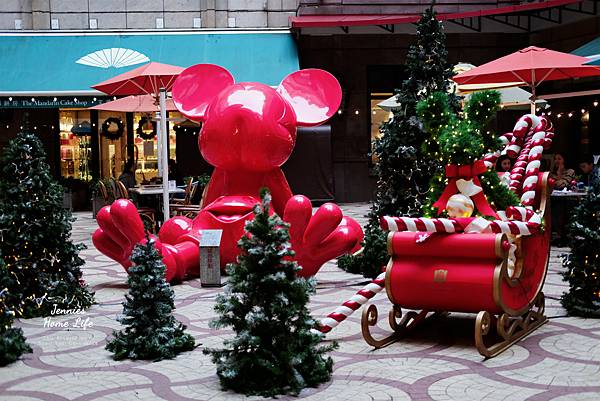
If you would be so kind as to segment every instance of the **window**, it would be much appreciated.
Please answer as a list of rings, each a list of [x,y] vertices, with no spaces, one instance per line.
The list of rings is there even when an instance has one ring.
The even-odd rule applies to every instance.
[[[371,121],[370,130],[371,148],[372,154],[371,159],[372,163],[377,163],[378,160],[376,155],[373,152],[373,145],[375,140],[381,137],[380,128],[381,124],[389,120],[392,115],[392,113],[381,108],[378,104],[385,100],[390,98],[393,94],[391,93],[371,93],[370,101]]]
[[[134,156],[136,163],[136,182],[147,182],[159,175],[158,167],[159,157],[157,131],[157,121],[154,121],[154,113],[134,113],[133,119],[134,125]],[[175,127],[179,120],[185,120],[181,114],[176,112],[169,112],[169,159],[176,160],[176,136]],[[144,119],[142,126],[140,128],[140,122]]]
[[[127,130],[125,113],[119,112],[113,112],[99,111],[99,125],[100,139],[99,143],[100,149],[100,165],[101,177],[111,177],[118,178],[122,172],[124,164],[127,160]],[[103,134],[103,130],[107,130],[110,134],[115,135],[122,130],[121,134],[118,138],[112,139]]]
[[[60,162],[61,176],[65,178],[71,178],[80,179],[84,181],[90,181],[92,177],[90,168],[91,160],[91,135],[90,112],[87,110],[69,109],[59,110],[60,138]]]

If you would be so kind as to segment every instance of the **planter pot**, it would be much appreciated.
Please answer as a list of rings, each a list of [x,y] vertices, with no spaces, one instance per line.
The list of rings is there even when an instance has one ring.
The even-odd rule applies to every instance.
[[[72,207],[74,211],[79,211],[90,210],[90,203],[89,201],[90,197],[88,187],[80,188],[76,190],[72,191]]]
[[[73,210],[72,203],[72,193],[69,191],[65,191],[63,194],[63,208],[67,209],[71,211]]]
[[[96,218],[96,215],[99,210],[105,205],[104,199],[100,196],[97,196],[92,198],[92,206],[93,218]]]

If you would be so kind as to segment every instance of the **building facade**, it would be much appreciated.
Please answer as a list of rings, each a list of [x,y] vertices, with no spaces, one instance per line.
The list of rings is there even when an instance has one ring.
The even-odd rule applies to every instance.
[[[373,170],[376,161],[370,154],[372,140],[377,137],[379,124],[390,116],[376,104],[391,96],[404,78],[403,62],[415,35],[414,25],[429,1],[262,0],[4,0],[0,6],[0,147],[20,130],[25,121],[43,137],[56,175],[76,179],[117,175],[126,158],[136,157],[140,181],[156,174],[155,144],[136,135],[144,114],[89,111],[87,107],[112,99],[89,89],[91,85],[140,65],[123,63],[118,49],[130,49],[141,60],[188,66],[203,61],[228,67],[238,81],[253,80],[276,86],[287,73],[299,68],[322,68],[334,74],[343,86],[343,100],[340,110],[329,122],[331,129],[302,133],[286,171],[294,192],[309,194],[313,199],[346,202],[371,200],[376,181]],[[532,44],[569,53],[600,36],[600,21],[597,1],[587,0],[437,0],[435,7],[446,31],[450,62],[478,65]],[[553,150],[563,152],[574,162],[582,152],[600,153],[600,140],[594,135],[600,116],[597,112],[596,92],[585,96],[556,97],[551,102],[556,117],[557,133]],[[187,176],[211,171],[201,160],[196,144],[198,127],[184,123],[171,125],[171,153]],[[544,84],[538,89],[541,94],[599,89],[598,79]],[[122,124],[122,138],[111,140],[102,135],[102,126],[113,116]],[[503,111],[498,120],[498,131],[509,130],[520,111]],[[84,156],[89,158],[89,167],[82,163]]]
[[[0,6],[0,30],[103,30],[156,29],[249,28],[287,28],[289,24],[289,17],[296,15],[297,4],[296,0],[3,0]]]
[[[335,0],[320,1],[300,0],[297,16],[291,18],[291,28],[297,34],[300,66],[322,68],[332,72],[342,84],[344,91],[343,103],[339,113],[332,120],[332,152],[336,199],[347,201],[363,201],[371,199],[377,178],[373,175],[374,158],[370,155],[372,142],[379,134],[378,125],[390,115],[376,104],[391,96],[403,79],[403,65],[409,46],[413,43],[415,31],[414,23],[429,5],[428,1],[371,1],[367,2]],[[470,0],[462,1],[436,1],[435,8],[446,32],[449,61],[453,64],[464,63],[479,65],[531,45],[567,52],[571,52],[600,35],[600,21],[597,1],[534,1]],[[572,167],[576,167],[579,155],[586,153],[600,154],[600,136],[592,134],[599,128],[600,114],[597,107],[600,97],[599,93],[586,96],[566,96],[553,99],[550,103],[555,116],[562,112],[563,118],[553,118],[558,134],[551,152],[563,152]],[[537,90],[541,93],[573,92],[599,89],[598,78],[542,84]],[[517,117],[527,112],[527,107],[523,110],[499,112],[497,132],[511,131]]]

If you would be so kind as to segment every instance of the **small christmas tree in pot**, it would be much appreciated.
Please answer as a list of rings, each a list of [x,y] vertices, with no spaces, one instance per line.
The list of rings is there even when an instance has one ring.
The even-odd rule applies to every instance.
[[[63,188],[51,176],[41,141],[34,134],[20,133],[4,149],[0,164],[0,248],[10,275],[12,279],[7,292],[6,302],[16,315],[22,317],[48,316],[56,308],[62,310],[88,308],[93,302],[93,294],[82,279],[81,267],[84,263],[78,252],[86,247],[82,244],[75,244],[70,240],[72,217],[71,212],[63,208]]]
[[[136,359],[160,360],[173,358],[180,353],[194,349],[195,343],[193,337],[185,332],[186,327],[176,320],[172,313],[174,307],[174,293],[165,278],[165,267],[158,249],[161,244],[147,235],[146,241],[137,245],[134,249],[131,258],[133,265],[128,271],[128,278],[129,292],[125,297],[123,315],[117,320],[127,326],[123,331],[113,333],[114,338],[106,344],[106,349],[114,354],[114,359],[119,360],[127,358]]]
[[[276,215],[270,215],[271,195],[264,189],[261,194],[262,202],[254,207],[254,220],[246,222],[247,235],[242,237],[237,245],[242,249],[236,263],[228,266],[229,279],[224,293],[218,297],[215,309],[219,317],[210,323],[213,328],[233,327],[235,337],[224,342],[224,349],[206,349],[205,353],[210,354],[217,367],[217,373],[223,388],[248,395],[275,396],[279,394],[298,394],[304,387],[314,387],[330,379],[333,362],[326,354],[335,348],[337,344],[319,346],[323,335],[313,330],[317,322],[310,316],[307,306],[310,294],[315,292],[315,280],[296,277],[296,272],[300,270],[296,263],[288,259],[294,254],[290,248],[288,226]]]
[[[0,366],[4,366],[15,361],[24,353],[33,351],[26,342],[21,328],[12,328],[15,312],[9,309],[5,301],[8,291],[11,279],[2,258],[0,258]]]

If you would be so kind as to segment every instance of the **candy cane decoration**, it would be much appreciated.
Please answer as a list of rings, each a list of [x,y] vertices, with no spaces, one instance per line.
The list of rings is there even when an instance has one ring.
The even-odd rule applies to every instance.
[[[540,118],[532,114],[528,114],[523,116],[518,120],[513,129],[513,136],[510,140],[509,144],[503,153],[505,153],[512,159],[518,156],[521,151],[521,148],[527,135],[531,130],[532,128],[537,127],[540,123]]]
[[[541,219],[539,222],[536,214],[532,220],[526,222],[520,221],[487,220],[479,217],[474,219],[470,224],[465,227],[464,232],[467,233],[500,233],[525,236],[534,234],[538,232],[541,224]]]
[[[528,221],[534,216],[535,212],[530,208],[515,206],[509,206],[506,210],[506,216],[508,219],[522,221]]]
[[[326,334],[338,325],[385,288],[385,272],[382,272],[379,276],[336,309],[336,310],[320,321],[319,331]]]
[[[456,220],[443,218],[422,218],[400,217],[384,216],[380,218],[380,225],[383,230],[388,231],[435,232],[450,233],[462,231],[462,227]]]
[[[525,207],[532,207],[535,202],[536,191],[543,150],[551,145],[553,134],[542,130],[553,129],[546,119],[542,117],[539,124],[535,129],[536,132],[533,134],[531,142],[531,148],[528,154],[528,163],[526,168],[522,191],[521,202]]]
[[[496,152],[486,154],[483,158],[484,163],[487,168],[490,169],[495,167],[496,162],[500,155],[500,151],[496,151]]]
[[[525,170],[527,166],[527,162],[529,150],[531,146],[531,139],[534,134],[531,134],[526,137],[525,145],[514,164],[510,174],[509,189],[516,193],[521,187],[522,181],[524,177]]]
[[[483,159],[485,164],[487,168],[492,168],[495,166],[497,159],[501,156],[502,152],[500,151],[494,151],[496,152],[486,154]],[[510,142],[513,137],[512,131],[504,134],[499,138],[501,142],[502,146],[506,147]]]
[[[468,219],[462,219],[463,225],[454,219],[418,218],[383,216],[380,220],[381,229],[389,231],[426,232],[435,233],[479,233],[484,232],[503,233],[517,235],[531,235],[539,231],[541,223],[541,217],[533,212],[527,221],[511,220],[487,220],[479,217],[473,219],[467,224]],[[505,216],[508,218],[508,212]]]

